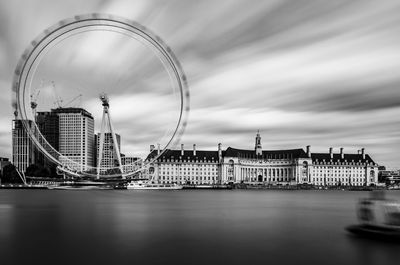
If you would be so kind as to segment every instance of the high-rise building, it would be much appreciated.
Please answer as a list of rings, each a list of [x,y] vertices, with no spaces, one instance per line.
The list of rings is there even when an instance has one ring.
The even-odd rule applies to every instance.
[[[123,154],[121,154],[121,160],[123,167],[124,172],[132,172],[136,170],[141,168],[143,165],[143,161],[138,157],[130,157],[126,156]]]
[[[92,114],[81,108],[58,108],[56,109],[52,109],[52,112],[57,114],[59,119],[59,151],[62,155],[59,159],[63,164],[73,170],[80,171],[86,171],[91,167],[93,167],[95,158],[94,153],[94,120]]]
[[[109,132],[105,133],[104,132],[104,136],[103,149],[101,163],[100,167],[103,169],[102,172],[103,173],[108,169],[112,168],[119,167],[117,155],[114,146],[112,134]],[[100,133],[99,133],[95,136],[96,156],[96,162],[95,164],[97,167],[100,156],[99,158],[100,153]],[[120,145],[121,140],[119,139],[121,139],[119,134],[115,134],[117,141],[118,149],[121,150],[121,143]]]
[[[2,183],[2,179],[4,174],[4,168],[9,165],[11,164],[11,163],[8,158],[0,157],[0,184]]]
[[[28,166],[34,163],[34,146],[23,125],[22,120],[16,119],[12,121],[12,161],[15,167],[20,171],[25,172]],[[33,122],[29,120],[27,121],[28,127],[29,125],[32,130],[33,126]]]
[[[56,113],[47,111],[48,112],[37,112],[36,121],[37,126],[40,132],[46,140],[49,145],[57,151],[59,151],[59,118]],[[53,171],[55,170],[56,165],[48,159],[37,149],[35,151],[35,164],[39,164]]]
[[[11,164],[11,163],[8,158],[0,157],[0,171],[2,176],[3,172],[3,168],[8,165]]]

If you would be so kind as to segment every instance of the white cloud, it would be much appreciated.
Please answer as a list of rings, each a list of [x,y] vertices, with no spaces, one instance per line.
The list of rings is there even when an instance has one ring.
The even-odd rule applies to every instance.
[[[17,1],[0,3],[0,14],[4,21],[0,27],[0,66],[1,88],[8,91],[14,67],[24,48],[42,30],[61,19],[84,13],[107,12],[138,21],[157,33],[171,46],[181,62],[188,77],[192,99],[190,119],[183,141],[189,146],[195,141],[199,148],[216,148],[217,143],[245,148],[252,148],[255,130],[261,128],[265,148],[293,148],[311,144],[314,151],[324,151],[330,146],[342,146],[353,152],[361,146],[366,147],[378,162],[399,167],[400,156],[397,151],[399,140],[399,116],[400,80],[398,73],[400,58],[400,5],[398,1],[375,2],[371,1],[292,2],[278,1],[194,1],[87,1],[74,4],[54,1],[22,3]],[[84,104],[98,118],[101,111],[97,97],[102,85],[106,87],[117,84],[112,88],[126,96],[112,97],[111,109],[115,125],[121,133],[124,145],[123,150],[144,153],[169,123],[175,107],[163,85],[167,79],[161,75],[162,68],[155,66],[152,60],[127,43],[100,37],[79,43],[79,47],[69,46],[75,50],[51,57],[48,65],[54,69],[46,68],[47,80],[57,80],[61,96],[68,99],[85,90],[96,90],[92,93],[85,93]],[[8,130],[12,113],[7,96],[2,92],[0,110],[5,118],[0,123],[4,133]],[[72,62],[74,70],[62,66],[68,61]],[[2,136],[0,146],[4,146],[10,140]],[[132,82],[137,89],[129,89]],[[103,54],[112,55],[103,58]]]

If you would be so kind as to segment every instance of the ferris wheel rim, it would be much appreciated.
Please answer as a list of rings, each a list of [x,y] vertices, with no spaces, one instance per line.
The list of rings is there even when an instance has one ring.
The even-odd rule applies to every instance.
[[[71,18],[62,20],[50,27],[46,29],[36,38],[32,41],[21,57],[14,72],[12,91],[16,95],[12,104],[16,112],[16,120],[18,115],[22,122],[23,126],[29,137],[37,148],[48,158],[62,169],[65,164],[61,163],[60,159],[63,155],[53,148],[42,135],[38,128],[35,120],[32,121],[34,129],[30,123],[26,112],[27,106],[25,101],[26,95],[26,90],[31,88],[26,83],[29,77],[30,71],[36,60],[46,48],[60,37],[79,28],[89,27],[93,27],[93,22],[103,22],[95,25],[114,27],[116,25],[106,24],[110,22],[123,25],[120,29],[125,29],[130,28],[132,34],[135,34],[155,47],[162,54],[173,70],[175,74],[176,81],[179,86],[180,96],[180,113],[178,121],[171,137],[161,151],[149,160],[144,161],[142,167],[148,166],[156,160],[172,145],[178,142],[184,131],[187,123],[188,113],[190,109],[189,104],[189,91],[186,76],[177,58],[168,45],[157,35],[142,25],[134,21],[108,14],[91,13],[91,14],[78,15]],[[58,156],[55,157],[43,147],[42,143],[47,144]],[[95,174],[85,172],[83,175],[91,175],[95,178]],[[71,26],[71,29],[63,33],[62,30],[66,29]],[[135,31],[145,34],[146,39]],[[31,57],[37,52],[36,57],[30,61]],[[118,174],[106,175],[106,177],[113,177]],[[52,34],[62,33],[55,37]],[[37,50],[43,44],[45,45],[41,49]],[[43,142],[40,143],[37,137]],[[52,40],[48,37],[53,36]],[[89,167],[93,169],[98,167]],[[38,136],[34,136],[35,132]],[[80,166],[82,164],[76,163]]]

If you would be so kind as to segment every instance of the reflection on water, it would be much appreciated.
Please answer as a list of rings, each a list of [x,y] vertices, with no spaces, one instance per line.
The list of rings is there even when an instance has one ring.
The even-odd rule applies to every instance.
[[[352,237],[347,234],[343,227],[356,222],[355,205],[358,198],[368,194],[360,192],[336,191],[178,191],[172,192],[156,191],[74,191],[0,190],[0,252],[1,264],[75,264],[79,261],[94,264],[262,264],[270,263],[289,264],[397,264],[400,259],[400,245],[379,242]],[[400,199],[400,192],[389,192],[388,197]]]

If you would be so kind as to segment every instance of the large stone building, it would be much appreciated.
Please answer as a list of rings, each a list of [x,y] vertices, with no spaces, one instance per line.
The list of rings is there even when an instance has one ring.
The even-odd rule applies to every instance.
[[[333,153],[333,148],[329,148],[329,153],[311,153],[312,164],[307,165],[307,170],[308,172],[306,181],[315,185],[322,186],[332,186],[336,185],[355,186],[367,186],[378,183],[378,166],[366,152],[363,147],[360,152],[356,154],[345,154],[342,147],[339,153]]]
[[[302,148],[279,150],[262,150],[261,137],[257,132],[254,150],[238,149],[230,147],[223,151],[219,143],[217,151],[204,151],[196,150],[195,144],[192,150],[184,150],[183,145],[180,150],[168,150],[153,163],[149,170],[152,180],[164,183],[218,184],[232,183],[267,184],[275,185],[312,184],[319,186],[336,186],[340,185],[353,186],[360,186],[377,184],[378,166],[363,150],[357,154],[345,154],[342,147],[340,153],[334,153],[331,147],[329,153],[312,153],[308,145],[305,152]],[[152,150],[147,159],[155,157],[158,151]]]
[[[166,150],[149,168],[150,179],[155,182],[164,183],[193,184],[216,184],[220,183],[220,161],[219,157],[222,153],[221,150],[217,151],[210,151],[196,150],[196,145],[193,145],[193,150],[185,150],[183,143],[181,146],[181,150]],[[147,158],[147,160],[154,158],[157,154],[161,153],[159,147],[157,150],[153,149]]]

